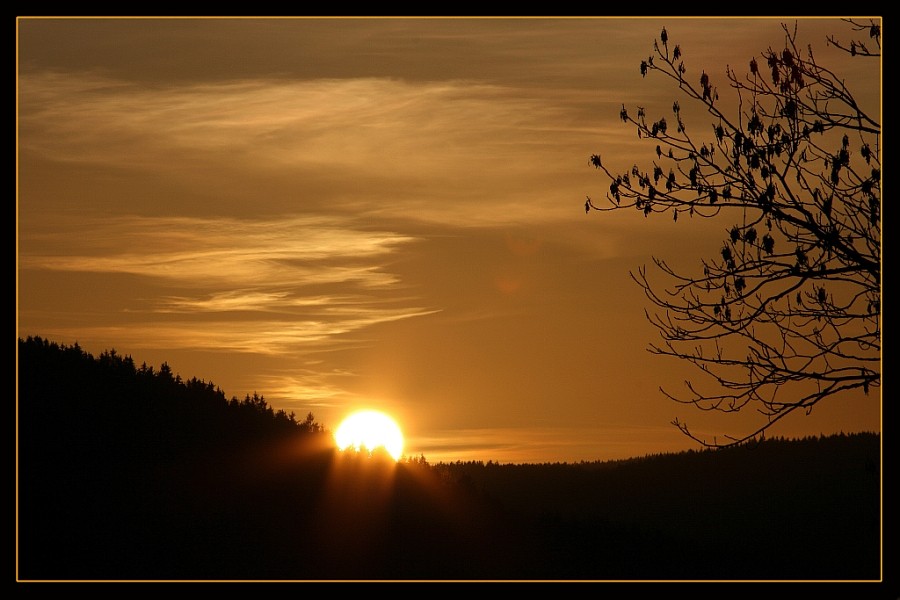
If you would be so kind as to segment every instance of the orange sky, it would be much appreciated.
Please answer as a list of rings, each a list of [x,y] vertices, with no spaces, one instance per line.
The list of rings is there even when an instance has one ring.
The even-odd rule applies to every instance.
[[[38,335],[97,354],[110,348],[157,367],[166,360],[176,373],[215,382],[229,397],[259,392],[275,407],[313,415],[332,430],[352,408],[375,408],[393,415],[405,430],[408,453],[436,461],[477,459],[513,462],[604,460],[696,447],[669,423],[676,416],[701,435],[737,434],[761,422],[751,411],[735,416],[702,413],[664,399],[658,386],[676,391],[697,374],[687,365],[645,351],[657,334],[643,317],[647,302],[628,272],[658,256],[689,268],[716,251],[730,222],[646,219],[633,212],[584,215],[585,195],[601,197],[609,182],[587,164],[595,151],[619,171],[650,162],[653,149],[618,119],[622,104],[666,115],[678,94],[662,77],[641,78],[638,67],[663,25],[682,48],[689,70],[707,72],[724,87],[726,64],[742,72],[752,56],[784,42],[779,19],[669,19],[19,19],[18,24],[18,336]],[[787,436],[880,429],[880,393],[824,401],[812,414],[789,417],[769,433]],[[812,44],[818,60],[844,74],[858,98],[877,108],[881,93],[879,64],[854,62],[825,46],[825,35],[850,36],[837,19],[800,20],[800,45]]]

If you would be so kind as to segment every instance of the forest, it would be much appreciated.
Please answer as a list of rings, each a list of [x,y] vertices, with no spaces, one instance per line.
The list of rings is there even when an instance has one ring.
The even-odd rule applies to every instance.
[[[310,413],[302,418],[272,408],[260,394],[229,398],[213,383],[174,374],[166,362],[156,369],[110,350],[95,357],[79,347],[32,336],[18,341],[17,416],[17,577],[18,581],[345,580],[572,580],[878,581],[882,576],[881,433],[866,432],[793,439],[772,438],[728,448],[646,456],[626,460],[543,464],[499,464],[489,460],[431,464],[424,455],[395,462],[383,456],[337,451],[329,430]]]

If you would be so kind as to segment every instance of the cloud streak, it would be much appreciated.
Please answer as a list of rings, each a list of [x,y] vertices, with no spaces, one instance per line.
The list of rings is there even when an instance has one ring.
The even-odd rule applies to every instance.
[[[220,194],[253,194],[253,186],[275,177],[297,187],[318,183],[324,200],[303,196],[294,199],[294,207],[361,216],[396,217],[467,226],[559,217],[571,212],[563,204],[535,187],[536,175],[556,171],[562,179],[580,171],[572,153],[572,140],[583,139],[582,159],[586,161],[598,128],[581,122],[554,94],[540,95],[531,90],[463,80],[426,82],[384,78],[303,80],[266,79],[150,87],[111,79],[92,73],[37,72],[21,78],[21,149],[30,156],[75,165],[137,170],[209,193],[226,181],[233,183]],[[550,133],[561,127],[569,131],[564,140]]]
[[[86,73],[40,73],[24,77],[21,84],[24,135],[22,147],[61,160],[153,167],[172,166],[165,155],[174,150],[240,153],[263,164],[328,163],[357,168],[379,168],[391,164],[410,170],[447,163],[448,156],[458,158],[469,153],[469,139],[504,130],[543,130],[553,108],[510,88],[461,81],[412,83],[393,79],[314,80],[310,81],[260,80],[187,85],[179,87],[147,88]],[[494,147],[514,146],[517,140],[494,138]]]
[[[20,269],[39,271],[67,271],[75,273],[125,274],[150,280],[157,291],[147,308],[123,307],[136,320],[126,328],[84,323],[71,334],[106,339],[121,339],[137,349],[147,344],[225,352],[293,353],[338,343],[337,338],[376,324],[423,315],[435,311],[413,305],[416,299],[403,289],[397,276],[386,270],[380,262],[415,240],[412,236],[383,231],[367,231],[323,218],[295,217],[272,221],[243,222],[231,219],[118,217],[113,219],[56,217],[43,224],[39,233],[24,236],[24,245],[40,249],[56,244],[59,251],[35,250],[20,257]],[[171,315],[164,323],[152,323],[153,315]],[[211,322],[208,315],[221,315],[223,319]],[[341,289],[340,293],[322,293],[327,289]],[[91,235],[79,235],[77,231],[90,231]]]
[[[390,232],[355,229],[345,221],[316,217],[291,217],[274,220],[247,221],[225,218],[165,218],[124,216],[101,218],[81,217],[77,219],[60,217],[41,224],[39,231],[23,233],[22,245],[35,250],[20,257],[20,265],[25,268],[106,273],[126,273],[164,279],[190,288],[236,282],[239,287],[251,283],[290,286],[305,286],[352,281],[364,287],[376,288],[396,283],[396,278],[380,269],[376,261],[415,239],[411,236]]]

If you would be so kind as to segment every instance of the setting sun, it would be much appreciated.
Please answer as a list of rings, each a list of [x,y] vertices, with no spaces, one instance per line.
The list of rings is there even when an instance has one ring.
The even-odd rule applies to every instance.
[[[358,451],[364,448],[370,453],[380,447],[387,451],[396,460],[400,459],[404,444],[403,434],[395,421],[387,415],[381,412],[373,410],[364,410],[353,413],[343,420],[335,432],[334,437],[339,449],[344,450],[351,446]]]

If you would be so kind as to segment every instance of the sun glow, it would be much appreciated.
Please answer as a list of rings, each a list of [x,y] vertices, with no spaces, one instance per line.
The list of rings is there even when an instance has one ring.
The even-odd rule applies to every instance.
[[[363,410],[354,413],[345,418],[334,433],[334,437],[339,449],[344,450],[351,447],[358,451],[365,449],[369,454],[380,447],[387,451],[395,461],[399,460],[402,454],[404,443],[403,435],[397,423],[390,417],[384,413],[373,410]]]

